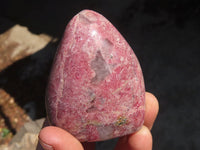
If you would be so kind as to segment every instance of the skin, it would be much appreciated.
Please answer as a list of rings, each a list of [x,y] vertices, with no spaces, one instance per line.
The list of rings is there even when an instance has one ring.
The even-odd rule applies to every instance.
[[[155,96],[150,93],[146,92],[145,94],[146,100],[145,107],[146,105],[146,110],[145,115],[144,124],[141,129],[137,132],[120,138],[114,150],[152,150],[152,135],[150,131],[152,128],[155,120],[158,113],[159,107],[158,101]],[[95,143],[89,142],[80,143],[76,138],[66,131],[60,128],[52,126],[48,126],[48,123],[46,123],[45,127],[40,131],[39,136],[39,141],[40,143],[38,145],[37,150],[43,150],[41,149],[48,150],[94,150],[95,148]]]

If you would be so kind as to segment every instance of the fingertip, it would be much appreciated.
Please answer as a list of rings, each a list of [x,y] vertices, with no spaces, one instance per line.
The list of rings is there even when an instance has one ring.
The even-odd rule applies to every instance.
[[[159,110],[159,104],[157,98],[152,94],[148,92],[146,92],[145,95],[146,99],[145,106],[146,111],[145,112],[144,125],[148,127],[151,131],[151,129],[156,118]]]
[[[71,134],[60,128],[51,126],[49,126],[42,129],[39,134],[39,140],[41,144],[42,147],[46,150],[83,150],[83,148],[80,142],[74,137]]]
[[[152,148],[152,135],[150,131],[147,127],[143,126],[142,127],[139,131],[135,133],[130,135],[128,139],[128,143],[130,147],[131,150],[151,150]]]
[[[154,103],[159,110],[159,104],[157,99],[156,96],[149,92],[146,92],[145,95],[146,99],[149,101]]]
[[[151,150],[152,148],[152,135],[150,131],[146,126],[142,126],[142,128],[138,131],[132,134],[125,136],[121,137],[118,142],[115,148],[115,150],[123,150],[121,149],[130,150]]]

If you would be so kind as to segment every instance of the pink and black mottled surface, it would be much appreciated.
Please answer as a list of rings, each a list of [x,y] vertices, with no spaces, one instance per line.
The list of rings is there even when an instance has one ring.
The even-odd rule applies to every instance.
[[[48,117],[51,124],[65,129],[81,141],[99,141],[121,136],[135,132],[142,126],[144,119],[145,105],[145,91],[143,77],[140,65],[132,49],[131,48],[122,36],[110,22],[103,16],[91,10],[83,10],[72,19],[67,26],[64,35],[57,52],[52,69],[46,95],[46,105]]]

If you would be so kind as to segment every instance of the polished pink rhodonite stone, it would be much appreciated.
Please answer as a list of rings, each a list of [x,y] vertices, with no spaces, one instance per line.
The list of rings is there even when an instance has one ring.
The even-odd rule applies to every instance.
[[[144,121],[145,103],[145,91],[143,77],[140,65],[133,51],[126,41],[113,25],[104,17],[96,12],[89,10],[83,10],[75,16],[73,18],[68,24],[54,60],[46,95],[46,104],[48,119],[51,124],[65,129],[81,141],[100,141],[129,134],[139,130]]]

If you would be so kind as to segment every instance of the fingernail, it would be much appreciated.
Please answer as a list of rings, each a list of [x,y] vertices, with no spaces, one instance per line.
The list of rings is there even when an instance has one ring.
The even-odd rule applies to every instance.
[[[52,146],[45,143],[41,140],[39,138],[39,141],[44,150],[54,150],[54,148]]]

